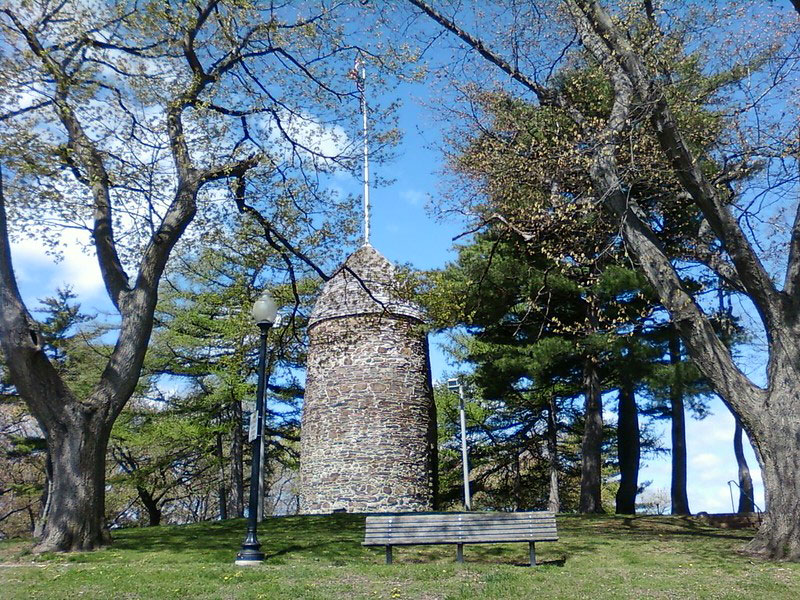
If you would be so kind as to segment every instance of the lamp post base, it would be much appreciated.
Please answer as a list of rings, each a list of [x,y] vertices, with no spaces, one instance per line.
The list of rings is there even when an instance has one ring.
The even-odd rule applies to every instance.
[[[238,553],[235,560],[235,565],[240,566],[252,566],[259,565],[264,562],[265,557],[264,553],[254,549],[250,549],[246,550],[243,550]]]
[[[249,566],[261,564],[265,558],[265,554],[260,551],[261,546],[256,536],[255,528],[252,523],[247,536],[240,549],[237,555],[234,563],[239,566]]]

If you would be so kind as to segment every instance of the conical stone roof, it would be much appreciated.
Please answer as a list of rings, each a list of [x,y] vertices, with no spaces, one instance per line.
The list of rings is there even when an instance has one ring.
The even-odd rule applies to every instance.
[[[347,258],[343,264],[324,285],[311,315],[309,327],[323,320],[367,314],[388,314],[407,317],[420,321],[424,321],[424,316],[419,307],[402,297],[397,271],[393,264],[369,244],[361,247]]]

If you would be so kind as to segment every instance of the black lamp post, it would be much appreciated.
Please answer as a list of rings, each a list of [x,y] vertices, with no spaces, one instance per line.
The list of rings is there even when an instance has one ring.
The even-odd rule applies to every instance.
[[[258,484],[261,466],[260,462],[264,415],[264,401],[266,385],[266,344],[268,331],[275,322],[278,308],[272,297],[266,292],[253,304],[252,315],[261,331],[259,355],[256,407],[256,434],[252,441],[252,464],[250,480],[250,489],[247,533],[241,549],[236,558],[235,565],[247,566],[260,564],[264,559],[264,553],[260,551],[261,545],[257,538],[258,488]]]

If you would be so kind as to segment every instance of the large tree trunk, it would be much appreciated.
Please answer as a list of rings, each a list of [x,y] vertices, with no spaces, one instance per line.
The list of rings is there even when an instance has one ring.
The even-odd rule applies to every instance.
[[[233,488],[234,494],[235,511],[238,518],[243,518],[245,506],[244,480],[243,431],[242,427],[243,417],[241,402],[235,401],[232,403],[233,413],[233,424],[231,452],[231,484]]]
[[[42,539],[45,521],[44,517],[47,513],[52,499],[51,489],[52,483],[52,463],[50,459],[49,452],[46,452],[45,465],[45,480],[40,502],[40,509],[33,530],[33,538],[37,540]]]
[[[216,455],[219,465],[219,478],[217,494],[218,498],[218,507],[220,520],[225,520],[228,518],[227,507],[227,491],[225,483],[224,454],[223,450],[222,433],[217,431],[216,438]]]
[[[635,503],[638,490],[638,478],[640,463],[640,431],[638,419],[638,410],[633,386],[628,382],[624,382],[619,391],[618,427],[617,431],[618,457],[621,477],[618,491],[616,495],[616,514],[635,514]]]
[[[671,420],[672,469],[671,486],[671,515],[686,515],[691,514],[689,507],[687,491],[687,456],[684,399],[684,386],[682,372],[682,361],[680,339],[674,327],[670,328],[669,348],[670,362],[673,370],[670,386]]]
[[[796,340],[800,337],[800,210],[796,211],[789,246],[789,256],[782,290],[778,288],[741,227],[725,190],[709,181],[688,143],[660,85],[635,49],[598,2],[590,0],[568,0],[568,4],[586,46],[604,65],[613,85],[615,98],[604,144],[599,144],[592,168],[592,178],[603,192],[607,203],[620,217],[624,239],[670,314],[697,366],[740,417],[760,459],[765,488],[767,514],[755,538],[745,547],[748,552],[774,559],[800,560],[800,432],[800,354]],[[768,384],[766,390],[753,384],[739,368],[711,322],[692,297],[649,226],[643,221],[641,208],[626,195],[618,175],[613,149],[629,116],[633,94],[650,108],[650,126],[681,184],[703,214],[715,236],[722,241],[729,262],[722,261],[717,273],[727,272],[733,286],[750,298],[765,328],[769,345]]]
[[[747,462],[745,457],[743,447],[743,428],[740,420],[734,413],[735,427],[733,446],[738,468],[739,497],[738,508],[738,513],[752,513],[754,510],[754,493],[752,480]]]
[[[800,394],[800,368],[796,366],[782,370],[776,378],[783,385],[776,385],[767,400],[771,410],[761,414],[755,430],[751,430],[742,414],[743,425],[757,446],[756,454],[760,459],[765,492],[766,512],[756,536],[744,549],[748,552],[777,559],[800,560],[800,455],[800,415],[795,406]]]
[[[115,231],[116,218],[112,187],[117,176],[106,168],[107,153],[85,128],[77,107],[88,100],[82,93],[74,93],[73,85],[81,86],[84,56],[77,67],[73,60],[91,46],[85,31],[58,32],[59,45],[52,44],[44,23],[70,20],[63,3],[40,19],[31,11],[3,9],[10,26],[5,29],[30,55],[32,72],[44,73],[51,86],[52,113],[60,124],[59,136],[69,152],[51,155],[53,170],[68,169],[83,189],[73,195],[76,202],[91,211],[93,244],[108,297],[121,316],[118,339],[99,380],[88,395],[77,399],[47,357],[38,327],[21,298],[12,264],[1,172],[0,177],[0,342],[11,379],[45,433],[52,463],[52,484],[39,549],[64,551],[95,548],[109,539],[103,529],[103,508],[105,481],[104,457],[112,424],[136,388],[153,325],[159,283],[171,251],[195,215],[197,192],[207,183],[235,178],[243,182],[246,175],[263,158],[258,153],[237,162],[218,163],[201,168],[196,166],[184,132],[183,115],[200,101],[201,96],[226,72],[242,62],[245,52],[218,61],[206,72],[193,44],[213,10],[213,2],[178,37],[183,43],[183,54],[194,77],[186,85],[175,87],[172,99],[165,103],[167,140],[174,165],[175,194],[142,246],[135,270],[128,273],[118,250]],[[113,21],[124,31],[127,27],[122,19]],[[238,203],[240,210],[246,209],[243,200]]]
[[[60,423],[48,431],[47,444],[53,467],[50,494],[55,501],[48,502],[43,516],[41,537],[35,547],[34,552],[61,551],[83,551],[95,549],[109,542],[110,537],[104,523],[105,477],[105,463],[106,449],[111,427],[105,424],[96,413],[73,407],[69,415],[69,423]]]
[[[141,287],[131,288],[107,284],[116,291],[112,295],[122,315],[118,340],[99,380],[88,397],[77,399],[51,363],[44,350],[45,341],[39,332],[39,328],[22,301],[13,271],[8,239],[4,197],[0,186],[0,342],[13,381],[45,435],[51,468],[48,501],[42,519],[41,537],[35,548],[35,552],[90,550],[111,542],[104,520],[105,478],[105,458],[109,436],[114,420],[135,390],[152,328],[156,297],[155,283],[163,270],[165,255],[156,256],[156,266],[143,263],[149,270],[139,276]]]
[[[549,404],[547,428],[547,445],[549,469],[549,483],[548,510],[556,513],[560,511],[560,499],[558,486],[559,482],[559,469],[557,443],[557,424],[555,398],[551,396]]]
[[[162,512],[157,501],[148,490],[140,486],[137,486],[137,490],[139,497],[148,513],[148,526],[157,526],[161,524]]]
[[[582,454],[580,497],[579,512],[584,513],[604,513],[601,498],[601,451],[603,432],[602,407],[602,400],[598,373],[592,357],[586,357],[584,365],[585,421],[581,448]]]

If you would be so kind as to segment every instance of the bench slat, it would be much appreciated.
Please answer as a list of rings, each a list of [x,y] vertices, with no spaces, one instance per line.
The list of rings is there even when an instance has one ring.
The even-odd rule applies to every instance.
[[[446,537],[458,541],[467,538],[496,536],[494,537],[518,538],[521,540],[531,540],[555,537],[558,535],[555,529],[538,531],[521,531],[501,532],[497,531],[481,532],[476,531],[455,533],[438,531],[422,532],[416,532],[372,533],[365,536],[365,541],[382,540],[391,540],[395,538],[400,538],[421,539],[433,537]]]
[[[556,531],[556,527],[540,527],[536,528],[504,528],[500,529],[490,528],[465,528],[457,529],[439,528],[417,529],[391,529],[369,530],[364,535],[378,535],[386,537],[397,535],[408,536],[437,534],[438,535],[467,535],[487,533],[512,535],[515,534],[534,534],[547,533]]]
[[[435,530],[418,532],[370,532],[365,535],[365,539],[372,539],[376,538],[385,539],[390,539],[394,537],[415,538],[422,538],[434,536],[439,537],[444,537],[449,536],[456,540],[466,537],[475,536],[500,536],[511,537],[518,536],[527,539],[533,537],[544,537],[557,535],[557,530],[554,528],[534,531],[526,530],[502,531],[497,531],[493,530],[485,531],[464,531],[460,532],[440,531]]]
[[[515,523],[505,524],[483,525],[459,523],[439,524],[409,524],[397,523],[367,527],[367,531],[428,531],[432,530],[443,531],[472,530],[478,531],[490,529],[503,531],[510,530],[526,530],[547,529],[556,527],[554,523]]]
[[[455,540],[450,536],[430,536],[432,537],[420,538],[392,537],[391,539],[366,541],[361,544],[367,546],[384,546],[421,545],[464,544],[491,543],[509,543],[532,542],[541,542],[558,541],[558,536],[551,536],[539,538],[525,538],[517,536],[513,537],[501,536],[478,536]]]
[[[487,521],[483,522],[461,521],[402,521],[371,523],[366,524],[369,527],[409,527],[454,526],[484,527],[535,526],[543,526],[554,525],[555,519],[545,520]]]
[[[555,519],[555,513],[500,513],[478,514],[453,513],[435,514],[418,514],[411,513],[407,514],[375,516],[367,516],[367,523],[388,523],[401,521],[409,523],[416,522],[449,522],[453,521],[483,523],[488,522],[527,521],[535,520],[550,521]]]

